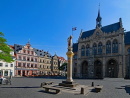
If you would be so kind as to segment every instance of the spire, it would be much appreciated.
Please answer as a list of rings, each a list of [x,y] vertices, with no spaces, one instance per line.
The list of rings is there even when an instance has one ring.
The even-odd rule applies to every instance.
[[[28,44],[30,44],[30,38],[28,41]]]
[[[57,56],[56,51],[55,52],[54,56]]]
[[[100,5],[99,3],[98,15],[96,19],[96,27],[102,28],[100,27],[102,27],[101,22],[102,19],[100,15]]]
[[[27,45],[28,49],[31,45],[30,44],[30,39],[29,39],[26,45]]]

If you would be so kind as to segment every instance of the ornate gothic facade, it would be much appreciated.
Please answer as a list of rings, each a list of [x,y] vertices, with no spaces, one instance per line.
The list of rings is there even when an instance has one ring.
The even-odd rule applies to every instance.
[[[119,22],[117,22],[106,26],[102,26],[101,21],[102,19],[100,15],[100,11],[99,10],[98,15],[96,21],[96,28],[92,30],[86,31],[81,31],[78,41],[78,43],[74,43],[73,46],[73,51],[75,55],[74,54],[73,61],[73,74],[75,77],[86,78],[99,78],[110,77],[114,78],[121,77],[130,77],[130,54],[130,32],[125,32],[125,31],[122,25],[122,20],[120,17]]]

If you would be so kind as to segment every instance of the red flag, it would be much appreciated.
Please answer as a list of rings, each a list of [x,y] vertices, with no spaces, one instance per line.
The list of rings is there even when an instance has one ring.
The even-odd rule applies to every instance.
[[[73,27],[72,30],[73,31],[77,30],[77,27]]]

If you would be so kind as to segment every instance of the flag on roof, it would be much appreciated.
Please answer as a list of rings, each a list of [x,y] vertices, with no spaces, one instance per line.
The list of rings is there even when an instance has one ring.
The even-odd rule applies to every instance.
[[[73,31],[77,30],[77,27],[73,27],[72,30]]]

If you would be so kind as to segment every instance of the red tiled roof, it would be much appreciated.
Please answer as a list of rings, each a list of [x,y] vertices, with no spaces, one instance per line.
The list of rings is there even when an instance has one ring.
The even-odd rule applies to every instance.
[[[65,60],[65,58],[63,57],[58,57],[58,59]]]
[[[14,49],[14,46],[12,45],[7,45],[11,48]]]

